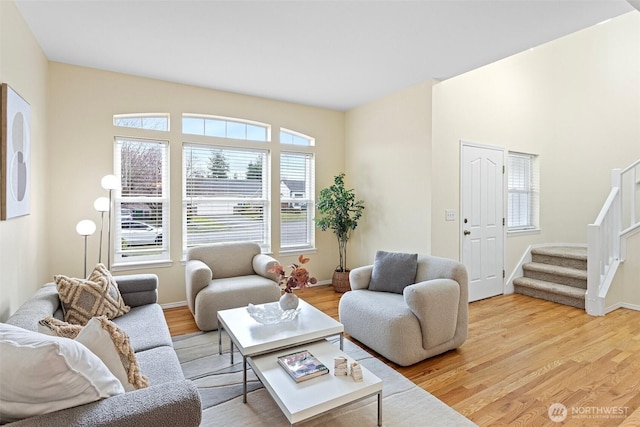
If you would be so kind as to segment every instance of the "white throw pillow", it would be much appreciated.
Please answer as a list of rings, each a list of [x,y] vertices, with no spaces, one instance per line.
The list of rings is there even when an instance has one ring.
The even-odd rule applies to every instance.
[[[142,376],[133,351],[129,343],[129,339],[125,333],[112,322],[104,316],[92,318],[74,339],[84,345],[101,359],[110,370],[121,382],[126,392],[142,388],[147,387],[148,381],[146,377]]]
[[[11,325],[0,323],[0,377],[2,381],[0,388],[0,418],[4,423],[84,404],[115,395],[125,393],[122,384],[99,358],[79,342],[65,338],[50,336],[27,330]]]
[[[90,320],[86,326],[73,325],[49,316],[38,322],[38,332],[49,335],[64,337],[76,340],[84,345],[101,359],[111,371],[122,383],[126,392],[148,387],[148,379],[142,374],[133,348],[125,331],[105,316],[95,317]]]

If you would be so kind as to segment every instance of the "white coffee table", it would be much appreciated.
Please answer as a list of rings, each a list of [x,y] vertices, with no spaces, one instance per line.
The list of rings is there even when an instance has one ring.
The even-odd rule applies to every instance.
[[[243,400],[246,404],[247,382],[247,357],[259,355],[293,347],[302,344],[313,342],[327,337],[340,335],[340,349],[343,349],[343,338],[344,328],[342,324],[304,301],[300,299],[299,304],[300,312],[294,320],[271,325],[262,325],[249,316],[246,307],[222,310],[217,313],[219,324],[218,332],[219,354],[222,354],[222,329],[229,335],[231,342],[231,361],[233,365],[234,344],[243,357]]]
[[[334,376],[334,357],[341,356],[347,357],[349,365],[354,361],[326,339],[313,343],[248,358],[249,364],[291,424],[297,423],[334,409],[374,395],[378,396],[378,403],[377,425],[382,426],[382,380],[362,366],[363,381],[357,383],[349,376]],[[293,380],[277,362],[277,357],[282,355],[301,350],[307,350],[329,368],[330,373],[298,383]]]

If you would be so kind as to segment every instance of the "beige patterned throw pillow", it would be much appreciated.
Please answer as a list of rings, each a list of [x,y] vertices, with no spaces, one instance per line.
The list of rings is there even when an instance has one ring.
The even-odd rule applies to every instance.
[[[103,264],[98,264],[88,279],[69,278],[63,275],[56,275],[54,278],[63,309],[65,321],[74,324],[84,325],[93,317],[104,315],[111,320],[130,311],[130,307],[126,306],[119,291],[117,284],[109,272]]]
[[[48,316],[43,319],[39,321],[38,328],[38,332],[43,333],[49,335],[63,337],[67,338],[74,339],[82,329],[83,327],[79,325],[74,325],[67,322],[62,321],[51,316]]]

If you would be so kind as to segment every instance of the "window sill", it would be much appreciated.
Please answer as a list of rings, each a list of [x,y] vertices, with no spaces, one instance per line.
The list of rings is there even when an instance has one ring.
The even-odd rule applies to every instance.
[[[310,248],[298,248],[292,249],[280,250],[279,255],[287,255],[312,254],[317,252],[317,250],[314,246]]]
[[[125,263],[121,263],[113,264],[110,271],[118,272],[123,271],[142,269],[151,268],[161,268],[170,267],[174,264],[172,260],[157,260],[153,261],[148,261]]]
[[[515,230],[507,231],[507,237],[514,236],[512,237],[526,235],[540,234],[542,230],[538,228],[534,228],[532,229]]]

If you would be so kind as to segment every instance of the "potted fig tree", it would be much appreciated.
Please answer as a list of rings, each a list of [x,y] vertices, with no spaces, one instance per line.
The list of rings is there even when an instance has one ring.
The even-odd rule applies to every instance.
[[[354,189],[345,189],[344,178],[346,174],[342,173],[334,177],[334,184],[320,191],[317,206],[318,212],[324,216],[320,218],[314,218],[317,227],[324,231],[331,229],[337,237],[339,252],[339,263],[334,272],[332,279],[332,284],[336,292],[345,292],[350,290],[349,281],[349,270],[347,266],[347,245],[352,233],[356,228],[364,210],[364,201],[356,199]]]

